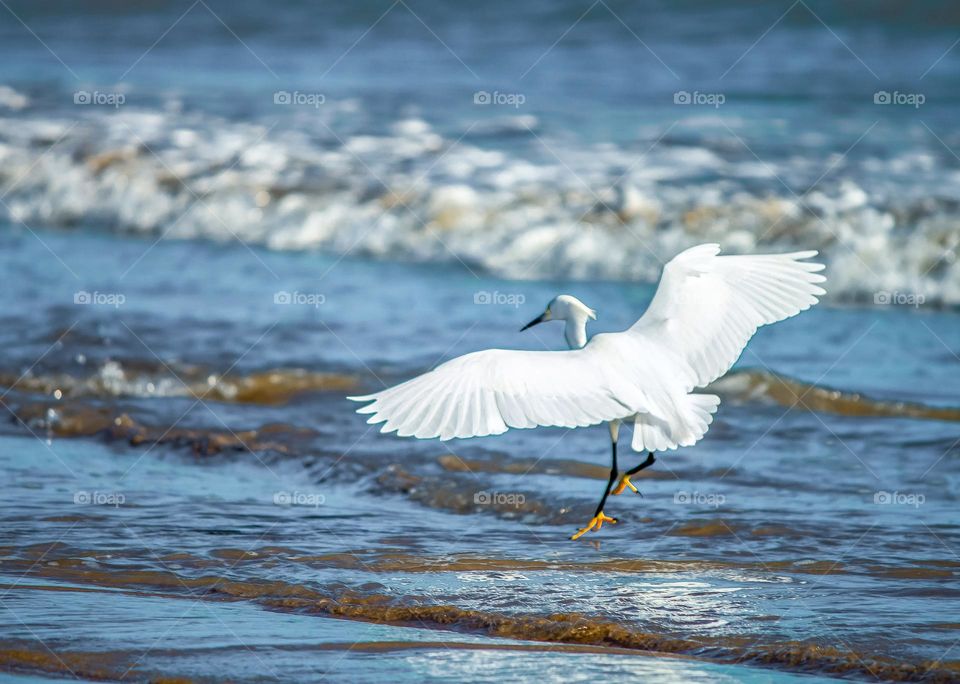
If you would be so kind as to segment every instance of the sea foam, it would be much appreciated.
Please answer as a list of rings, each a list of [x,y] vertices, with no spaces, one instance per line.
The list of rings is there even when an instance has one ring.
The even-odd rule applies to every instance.
[[[729,252],[756,252],[816,248],[828,266],[830,298],[895,304],[899,293],[928,304],[960,305],[960,270],[956,267],[960,215],[960,176],[923,151],[864,158],[827,175],[807,157],[766,161],[731,152],[728,145],[666,141],[644,149],[552,139],[531,132],[538,122],[532,117],[515,117],[487,125],[515,136],[522,129],[537,137],[530,145],[487,145],[489,130],[457,136],[442,135],[421,119],[400,119],[378,131],[318,135],[313,131],[218,119],[179,111],[124,109],[107,113],[93,112],[78,121],[26,113],[0,118],[0,182],[5,196],[0,212],[29,226],[71,226],[158,236],[244,242],[280,250],[324,250],[380,258],[456,262],[511,278],[568,277],[654,281],[668,257],[693,244],[718,241]]]

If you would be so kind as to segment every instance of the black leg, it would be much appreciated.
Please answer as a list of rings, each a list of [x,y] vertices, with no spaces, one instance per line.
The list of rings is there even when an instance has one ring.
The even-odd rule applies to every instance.
[[[620,484],[615,491],[616,494],[620,494],[627,485],[636,493],[642,496],[641,492],[629,481],[629,477],[650,466],[656,461],[652,452],[648,452],[648,456],[646,460],[637,466],[627,471],[621,479]]]
[[[627,476],[633,475],[642,470],[654,464],[655,460],[653,452],[648,452],[647,459],[642,463],[626,472]]]
[[[618,473],[617,456],[617,442],[612,440],[612,460],[610,473],[605,491],[597,508],[595,514],[595,516],[599,515],[603,508],[615,481],[616,481]]]

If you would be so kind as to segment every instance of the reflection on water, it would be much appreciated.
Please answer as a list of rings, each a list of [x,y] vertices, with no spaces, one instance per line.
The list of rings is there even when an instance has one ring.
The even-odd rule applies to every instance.
[[[372,677],[392,665],[411,681],[444,670],[449,678],[519,678],[536,668],[564,668],[575,657],[578,672],[742,681],[793,672],[947,682],[960,676],[948,650],[956,637],[956,472],[957,367],[931,333],[949,340],[956,314],[825,308],[758,335],[736,373],[716,385],[724,400],[708,438],[695,448],[666,455],[636,480],[643,497],[628,493],[610,500],[620,522],[581,544],[566,539],[591,511],[606,473],[603,429],[518,431],[488,440],[417,443],[377,435],[342,395],[402,379],[456,353],[484,346],[560,347],[560,333],[547,327],[534,338],[514,332],[530,311],[471,305],[476,288],[507,290],[512,284],[444,269],[391,265],[391,288],[375,296],[357,284],[382,272],[365,261],[346,261],[322,286],[328,299],[322,310],[273,304],[275,289],[304,289],[321,256],[262,254],[286,280],[278,285],[266,271],[217,271],[188,291],[204,319],[154,293],[169,264],[208,248],[171,242],[153,248],[154,265],[120,283],[128,303],[116,310],[70,305],[72,283],[35,297],[27,279],[12,281],[1,376],[9,419],[0,429],[5,487],[0,555],[4,619],[0,662],[5,669],[119,679],[126,669],[148,676],[283,675],[307,682],[328,672]],[[628,324],[650,289],[583,282],[571,288],[599,306],[604,330]],[[101,276],[128,258],[131,243],[88,238],[71,241],[85,288],[109,291]],[[29,236],[7,237],[6,265],[30,274],[38,245]],[[532,303],[566,284],[524,284]],[[392,305],[408,297],[418,302],[398,315]],[[875,369],[900,352],[902,358],[880,375]],[[447,310],[448,323],[427,314]]]
[[[17,597],[16,608],[36,616],[57,615],[58,621],[21,625],[0,652],[0,664],[8,668],[31,670],[86,679],[125,679],[158,681],[171,673],[189,673],[191,678],[217,678],[230,671],[243,671],[249,679],[284,676],[299,681],[348,678],[352,681],[375,682],[387,677],[397,681],[484,681],[560,675],[566,668],[575,667],[574,681],[589,681],[599,676],[638,676],[678,682],[707,677],[712,681],[769,681],[769,675],[733,665],[707,663],[683,657],[654,657],[618,647],[559,644],[544,645],[509,639],[497,639],[466,633],[453,634],[415,626],[404,627],[261,610],[246,603],[229,603],[112,592],[90,592],[73,586],[53,593],[48,586],[26,581]],[[131,633],[125,626],[146,616],[162,634]],[[58,645],[56,653],[37,649],[30,636]],[[802,678],[782,673],[778,679],[788,682]],[[801,681],[818,681],[805,676]]]

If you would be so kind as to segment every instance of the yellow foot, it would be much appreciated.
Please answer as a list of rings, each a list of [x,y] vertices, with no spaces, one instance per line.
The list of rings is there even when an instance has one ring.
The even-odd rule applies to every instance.
[[[627,488],[631,489],[635,493],[639,493],[638,489],[631,483],[629,475],[625,474],[621,476],[619,483],[611,493],[614,495],[619,495]]]
[[[602,511],[592,519],[587,526],[571,536],[571,540],[576,540],[590,530],[600,530],[604,522],[608,522],[612,524],[617,524],[617,519],[607,516]]]

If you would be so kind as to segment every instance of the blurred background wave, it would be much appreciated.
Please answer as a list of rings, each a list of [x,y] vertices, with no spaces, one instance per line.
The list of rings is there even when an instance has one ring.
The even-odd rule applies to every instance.
[[[949,2],[797,2],[791,5],[760,2],[495,2],[480,4],[366,1],[345,4],[285,3],[282,9],[258,2],[8,3],[29,31],[8,10],[0,32],[6,62],[0,99],[0,212],[12,221],[93,230],[244,241],[284,250],[320,249],[418,261],[451,261],[513,278],[550,277],[654,280],[662,260],[687,245],[716,240],[735,252],[801,246],[821,249],[832,268],[832,298],[871,301],[879,291],[921,292],[927,303],[960,304],[960,270],[955,266],[960,229],[960,132],[954,112],[960,92],[960,50],[954,50],[959,9]]]

